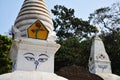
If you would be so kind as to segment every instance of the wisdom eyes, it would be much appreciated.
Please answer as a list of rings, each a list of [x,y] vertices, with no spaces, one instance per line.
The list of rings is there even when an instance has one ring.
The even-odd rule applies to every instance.
[[[28,61],[35,61],[35,58],[31,57],[27,57],[29,56],[25,57]]]
[[[39,58],[38,61],[40,62],[44,62],[48,60],[48,58]]]
[[[40,57],[37,59],[33,53],[25,53],[24,56],[27,61],[33,61],[44,62],[48,60],[49,56],[45,54],[41,54],[37,57]]]
[[[26,60],[31,61],[35,61],[35,58],[31,57],[27,57],[29,56],[25,57]],[[38,61],[40,62],[44,62],[48,60],[48,58],[39,58]]]

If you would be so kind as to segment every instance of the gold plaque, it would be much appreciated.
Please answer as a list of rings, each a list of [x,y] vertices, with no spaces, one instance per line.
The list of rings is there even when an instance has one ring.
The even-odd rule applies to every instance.
[[[36,22],[29,27],[27,31],[28,33],[28,38],[32,38],[37,39],[46,40],[48,36],[49,31],[48,31],[44,25],[42,23],[42,21],[41,23],[38,19]]]

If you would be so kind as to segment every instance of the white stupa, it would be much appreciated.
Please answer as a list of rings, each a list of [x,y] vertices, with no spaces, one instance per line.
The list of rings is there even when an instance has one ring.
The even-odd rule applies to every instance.
[[[25,0],[19,13],[17,17],[14,25],[12,28],[13,36],[14,40],[13,40],[10,52],[10,58],[11,58],[13,62],[13,66],[12,70],[13,72],[1,75],[0,76],[0,80],[68,80],[55,74],[54,73],[54,56],[56,52],[60,47],[60,45],[55,42],[56,35],[54,31],[53,32],[54,27],[53,24],[49,11],[48,11],[44,0]]]
[[[101,77],[105,80],[120,80],[120,77],[114,74],[112,74],[111,65],[111,63],[109,57],[106,52],[104,45],[102,41],[97,35],[97,33],[94,38],[92,43],[90,56],[89,61],[89,71],[94,74],[96,74]]]

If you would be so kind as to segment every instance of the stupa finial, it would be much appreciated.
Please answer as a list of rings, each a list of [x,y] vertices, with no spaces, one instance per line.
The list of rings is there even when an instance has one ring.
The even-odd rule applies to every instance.
[[[46,40],[54,41],[56,37],[56,35],[54,31],[53,32],[54,28],[51,16],[50,17],[50,12],[48,10],[44,0],[25,0],[19,13],[16,19],[13,27],[14,31],[13,34],[14,32],[15,39],[18,34],[16,36],[15,32],[19,31],[21,33],[20,36],[21,37],[27,38],[31,38]],[[36,32],[33,30],[38,30],[37,32]],[[42,29],[40,30],[37,29],[40,28]],[[39,24],[39,27],[38,26]],[[36,37],[37,35],[37,38]]]
[[[94,32],[96,36],[99,31],[98,27],[96,26],[94,26],[93,32]]]

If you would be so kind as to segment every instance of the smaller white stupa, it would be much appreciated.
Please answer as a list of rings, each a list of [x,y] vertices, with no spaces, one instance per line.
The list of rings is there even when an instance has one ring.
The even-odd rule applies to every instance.
[[[89,61],[89,71],[94,74],[96,74],[101,77],[105,80],[120,80],[120,77],[114,74],[112,74],[111,65],[111,63],[109,57],[106,52],[104,45],[102,41],[97,34],[97,32],[94,38],[92,43],[90,56]]]

